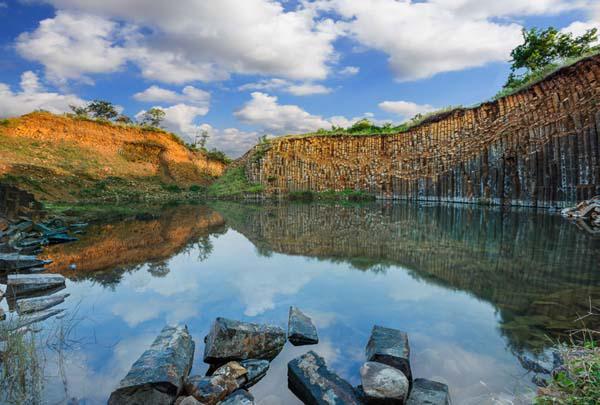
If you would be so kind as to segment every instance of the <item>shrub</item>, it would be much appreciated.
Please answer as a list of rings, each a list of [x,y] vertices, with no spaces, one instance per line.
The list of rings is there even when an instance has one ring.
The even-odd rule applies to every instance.
[[[174,193],[178,193],[182,191],[180,187],[178,185],[174,184],[163,184],[162,187],[165,191]]]
[[[0,126],[6,127],[9,126],[10,122],[8,119],[0,119]]]

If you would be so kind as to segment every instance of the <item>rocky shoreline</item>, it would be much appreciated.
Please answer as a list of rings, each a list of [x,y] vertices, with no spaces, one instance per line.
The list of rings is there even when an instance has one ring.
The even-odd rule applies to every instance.
[[[270,362],[281,352],[287,341],[296,346],[310,345],[318,343],[317,331],[311,319],[295,307],[290,307],[287,332],[276,326],[257,324],[222,318],[217,318],[213,323],[205,340],[203,360],[210,365],[206,375],[190,375],[196,345],[186,326],[165,326],[152,344],[132,366],[110,397],[108,405],[135,404],[193,405],[204,404],[250,405],[255,403],[254,396],[247,390],[267,374]],[[331,370],[321,356],[312,350],[288,362],[288,388],[305,404],[370,404],[447,405],[451,403],[448,387],[442,383],[421,378],[413,379],[410,364],[410,351],[407,334],[396,329],[374,326],[365,350],[366,360],[360,370],[361,385],[354,387]]]

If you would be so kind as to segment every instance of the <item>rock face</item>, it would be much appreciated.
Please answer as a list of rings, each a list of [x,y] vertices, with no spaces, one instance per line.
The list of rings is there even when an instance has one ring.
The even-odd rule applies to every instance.
[[[254,397],[248,391],[244,390],[237,390],[223,401],[219,405],[254,405]]]
[[[410,389],[409,382],[405,375],[399,370],[395,368],[381,363],[373,362],[366,362],[360,369],[362,388],[367,402],[371,404],[405,404]]]
[[[373,327],[370,338],[366,347],[366,357],[368,361],[383,363],[402,371],[409,381],[412,382],[412,374],[409,357],[410,353],[407,333],[401,331],[376,325]]]
[[[313,405],[344,405],[361,404],[352,386],[333,372],[328,369],[323,358],[311,351],[302,356],[293,360],[288,363],[288,384],[291,391],[302,401],[306,404]]]
[[[174,402],[183,385],[183,379],[188,375],[192,365],[195,346],[186,326],[166,326],[157,337],[151,346],[133,365],[130,371],[120,383],[118,388],[112,393],[108,401],[109,405],[134,404],[146,404],[169,405]]]
[[[448,387],[446,384],[424,379],[419,378],[414,380],[413,386],[406,405],[450,405],[451,403]]]
[[[261,183],[268,192],[311,191],[358,189],[385,198],[464,202],[485,201],[498,204],[541,206],[565,206],[600,194],[600,107],[597,101],[600,96],[600,56],[593,56],[563,69],[518,93],[468,109],[461,108],[435,116],[403,133],[371,136],[326,136],[288,137],[270,141],[266,150],[261,144],[245,158],[247,176],[250,182]]]
[[[285,343],[286,335],[284,330],[275,326],[263,325],[248,323],[222,318],[217,318],[214,322],[208,335],[205,340],[204,362],[211,364],[221,364],[231,360],[264,359],[271,360],[281,351]]]
[[[288,339],[294,346],[317,344],[318,342],[318,337],[316,328],[312,322],[311,318],[307,316],[296,307],[292,306],[289,311],[288,332]]]
[[[265,360],[260,360],[250,359],[239,362],[241,363],[239,364],[247,370],[247,374],[246,376],[247,380],[243,387],[247,388],[253,386],[265,376],[268,370],[270,365],[269,361]]]

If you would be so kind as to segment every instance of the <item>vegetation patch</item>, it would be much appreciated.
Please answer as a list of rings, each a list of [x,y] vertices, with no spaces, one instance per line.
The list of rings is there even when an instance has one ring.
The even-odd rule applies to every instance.
[[[300,201],[304,202],[317,201],[349,201],[354,202],[371,201],[375,201],[375,196],[366,192],[358,190],[347,189],[342,191],[336,191],[330,190],[321,192],[305,191],[298,191],[287,193],[287,199],[291,201]]]
[[[249,182],[246,177],[245,172],[243,167],[236,167],[229,169],[211,185],[208,188],[208,196],[216,198],[237,198],[242,197],[247,194],[258,194],[264,192],[264,187],[260,184],[254,184]]]

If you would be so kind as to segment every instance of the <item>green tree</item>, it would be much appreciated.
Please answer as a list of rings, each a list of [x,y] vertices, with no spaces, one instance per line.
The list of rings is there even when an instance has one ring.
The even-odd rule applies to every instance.
[[[132,124],[132,119],[126,115],[121,114],[114,121],[122,124]]]
[[[162,109],[154,107],[144,112],[141,118],[141,123],[148,126],[160,128],[161,124],[165,117],[166,113]]]
[[[580,57],[599,49],[600,47],[592,45],[598,40],[598,32],[596,28],[590,29],[580,36],[575,37],[570,33],[562,33],[552,26],[544,30],[540,30],[536,28],[522,30],[523,43],[511,51],[511,72],[504,88],[514,88],[526,83],[538,73],[567,59]]]
[[[69,106],[75,115],[80,116],[87,117],[89,112],[87,106],[83,106],[69,105]]]
[[[87,110],[94,118],[110,120],[114,119],[118,116],[118,112],[113,104],[110,102],[102,100],[94,100],[87,105]]]

